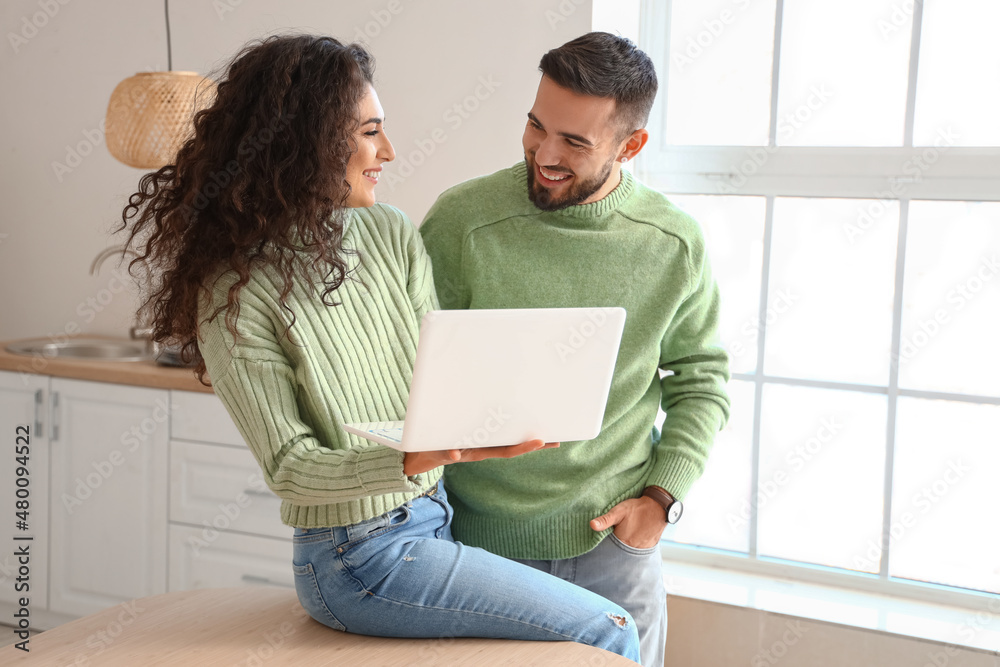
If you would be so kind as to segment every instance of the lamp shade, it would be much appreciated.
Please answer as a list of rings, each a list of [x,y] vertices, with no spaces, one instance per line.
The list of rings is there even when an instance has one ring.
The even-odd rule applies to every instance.
[[[119,83],[111,95],[106,116],[105,137],[109,151],[115,158],[129,166],[146,169],[156,169],[174,162],[178,150],[193,133],[193,118],[197,112],[211,104],[215,94],[215,83],[195,72],[168,71],[139,73]]]

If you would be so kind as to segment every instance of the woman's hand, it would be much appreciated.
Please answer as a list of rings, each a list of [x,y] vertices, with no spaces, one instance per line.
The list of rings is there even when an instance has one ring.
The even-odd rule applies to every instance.
[[[556,448],[560,443],[544,443],[540,438],[516,445],[488,447],[465,449],[456,449],[405,453],[403,465],[404,474],[411,476],[431,470],[440,466],[458,462],[469,462],[495,458],[511,458],[543,449]]]

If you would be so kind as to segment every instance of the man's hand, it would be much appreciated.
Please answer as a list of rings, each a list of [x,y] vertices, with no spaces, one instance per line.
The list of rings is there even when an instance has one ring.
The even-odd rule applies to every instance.
[[[611,508],[607,513],[594,519],[589,523],[592,529],[599,532],[614,526],[614,535],[626,545],[639,549],[653,548],[658,543],[667,524],[663,507],[648,496],[625,500]]]
[[[528,441],[517,445],[419,452],[408,452],[404,455],[403,470],[408,477],[431,470],[440,466],[458,462],[469,462],[495,458],[511,458],[543,449],[557,448],[560,443],[544,443],[541,439]]]

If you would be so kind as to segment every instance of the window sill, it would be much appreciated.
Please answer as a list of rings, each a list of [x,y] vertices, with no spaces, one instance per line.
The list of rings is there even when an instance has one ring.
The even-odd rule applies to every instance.
[[[978,608],[917,601],[891,595],[847,590],[843,588],[693,563],[672,559],[669,549],[664,549],[664,582],[669,595],[677,596],[792,616],[984,651],[1000,656],[1000,598],[994,596]]]

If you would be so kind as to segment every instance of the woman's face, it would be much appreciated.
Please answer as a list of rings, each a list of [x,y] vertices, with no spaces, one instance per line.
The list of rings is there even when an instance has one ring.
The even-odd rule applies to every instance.
[[[380,177],[383,163],[393,160],[395,156],[393,148],[385,133],[383,125],[384,113],[374,88],[369,85],[367,92],[359,104],[359,126],[355,135],[357,149],[351,156],[346,168],[346,179],[352,188],[346,203],[348,207],[355,208],[371,207],[376,202],[374,189]]]

